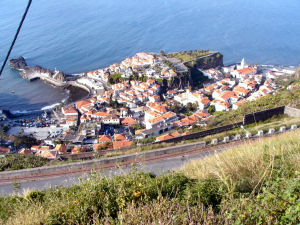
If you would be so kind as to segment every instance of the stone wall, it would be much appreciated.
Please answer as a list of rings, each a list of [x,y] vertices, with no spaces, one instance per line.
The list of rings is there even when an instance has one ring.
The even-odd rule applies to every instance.
[[[284,115],[285,114],[291,117],[300,117],[300,109],[293,108],[288,106],[286,106],[284,111]]]
[[[178,137],[163,141],[159,142],[156,143],[160,143],[164,142],[168,143],[173,142],[177,142],[194,139],[204,137],[206,136],[215,134],[230,130],[234,129],[235,128],[239,127],[244,124],[242,123],[244,122],[237,122],[239,123],[235,123],[227,125],[220,127],[210,129],[198,132],[183,136]]]
[[[271,118],[274,116],[281,115],[285,113],[285,106],[281,106],[283,107],[279,107],[261,111],[250,114],[245,115],[244,118],[243,122],[240,122],[227,125],[198,132],[183,136],[178,137],[163,141],[157,143],[167,142],[168,143],[173,142],[177,142],[194,139],[204,137],[210,135],[221,133],[225,131],[231,130],[235,128],[239,127],[242,125],[246,125],[266,120]],[[300,118],[300,110],[295,110],[291,108],[292,109],[286,111],[291,113],[289,114],[296,115],[297,112]]]
[[[244,125],[246,125],[262,121],[272,118],[274,116],[281,115],[285,113],[285,106],[281,106],[283,107],[279,107],[270,109],[257,112],[250,114],[245,115],[244,118]]]

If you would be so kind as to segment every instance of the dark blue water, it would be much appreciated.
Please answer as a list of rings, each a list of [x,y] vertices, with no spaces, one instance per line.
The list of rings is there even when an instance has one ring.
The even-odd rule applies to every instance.
[[[300,0],[228,0],[224,1],[216,0],[120,0],[61,0],[57,1],[41,0],[34,0],[33,4],[20,36],[12,53],[12,57],[23,56],[32,64],[38,64],[52,69],[56,67],[68,73],[78,73],[105,66],[119,61],[140,51],[158,52],[162,49],[166,51],[174,51],[190,49],[206,49],[217,50],[223,53],[225,63],[230,63],[238,61],[244,56],[249,63],[296,65],[300,63]],[[18,74],[7,67],[0,81],[0,107],[15,110],[29,110],[38,109],[57,102],[67,96],[64,91],[47,85],[39,81],[30,83],[20,78]],[[28,0],[0,0],[0,60],[3,60],[8,47]]]

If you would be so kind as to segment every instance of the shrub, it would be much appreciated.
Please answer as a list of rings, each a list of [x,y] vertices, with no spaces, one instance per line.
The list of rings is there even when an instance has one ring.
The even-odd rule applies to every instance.
[[[46,165],[49,161],[47,159],[39,157],[32,155],[27,155],[11,154],[7,154],[6,157],[0,158],[0,171],[18,170],[23,169],[39,167]]]
[[[29,193],[26,197],[27,200],[34,202],[42,202],[40,203],[44,202],[45,195],[45,191],[33,191]]]
[[[225,210],[224,214],[226,218],[233,222],[230,224],[297,224],[300,219],[300,208],[299,210],[300,202],[299,196],[300,190],[300,185],[299,174],[295,174],[296,177],[287,179],[283,178],[278,178],[272,181],[268,181],[260,193],[255,196],[245,197],[239,198],[233,201],[226,202],[223,206]]]
[[[262,139],[251,144],[247,142],[243,146],[214,155],[193,163],[181,172],[176,172],[158,176],[148,173],[133,171],[127,175],[120,175],[109,178],[93,173],[91,177],[80,181],[80,184],[69,187],[58,187],[44,191],[35,191],[28,194],[24,197],[14,196],[0,198],[0,223],[7,224],[141,224],[277,224],[296,224],[299,220],[299,206],[300,178],[299,168],[300,132],[297,131],[267,139]]]
[[[200,180],[196,181],[194,185],[190,186],[186,191],[186,197],[191,205],[195,205],[201,203],[206,207],[213,206],[211,207],[216,208],[221,203],[222,197],[222,183],[216,179],[214,178],[206,178],[208,179]]]

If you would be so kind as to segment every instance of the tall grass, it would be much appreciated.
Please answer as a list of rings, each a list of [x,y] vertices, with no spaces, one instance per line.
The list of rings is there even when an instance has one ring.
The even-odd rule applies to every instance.
[[[258,140],[254,142],[247,142],[243,145],[203,159],[194,161],[175,173],[171,173],[160,176],[134,171],[127,175],[116,176],[111,178],[101,177],[95,173],[87,180],[82,180],[79,185],[75,185],[67,188],[59,187],[45,191],[26,191],[23,196],[0,197],[0,224],[79,224],[296,224],[300,219],[300,200],[299,196],[300,190],[299,168],[300,164],[300,131],[294,131],[271,138]]]
[[[245,144],[223,152],[215,154],[200,160],[195,160],[185,165],[182,170],[186,176],[195,179],[204,179],[209,177],[213,177],[221,181],[227,187],[229,192],[232,193],[237,189],[241,192],[243,188],[251,189],[256,192],[258,189],[265,180],[272,176],[275,167],[282,169],[299,171],[300,167],[300,134],[299,130],[294,132],[290,132],[277,136],[265,139],[260,139],[254,142],[246,141]]]

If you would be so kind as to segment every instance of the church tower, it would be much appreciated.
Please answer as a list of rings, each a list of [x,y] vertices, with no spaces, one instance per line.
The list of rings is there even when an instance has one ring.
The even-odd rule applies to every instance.
[[[245,58],[243,58],[241,62],[241,69],[248,67],[247,66],[246,61],[245,63]]]

